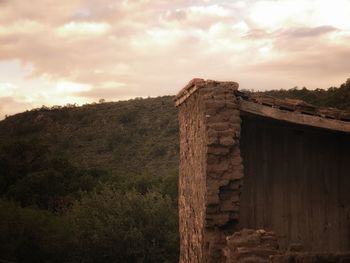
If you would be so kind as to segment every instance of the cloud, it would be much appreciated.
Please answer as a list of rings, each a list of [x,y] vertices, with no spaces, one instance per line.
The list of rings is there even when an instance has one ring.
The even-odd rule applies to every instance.
[[[266,72],[278,72],[278,74],[294,74],[304,78],[308,77],[315,79],[327,78],[330,76],[338,76],[340,82],[346,79],[340,77],[349,73],[348,69],[350,66],[350,47],[339,48],[339,47],[330,46],[328,47],[320,47],[312,51],[301,52],[295,56],[288,57],[288,59],[282,60],[271,61],[259,64],[254,68],[258,71],[262,70]]]
[[[319,27],[315,27],[309,28],[311,27],[305,27],[293,28],[288,30],[284,32],[284,36],[285,35],[291,38],[308,37],[315,37],[330,33],[338,30],[336,27],[330,26],[317,26]]]
[[[111,25],[107,23],[85,22],[77,22],[73,21],[68,23],[67,23],[60,27],[56,30],[58,36],[63,37],[69,37],[73,38],[79,36],[97,36],[102,35],[106,33],[111,29]]]
[[[44,31],[46,26],[38,22],[31,20],[19,20],[6,26],[1,25],[0,28],[0,36],[19,35],[17,34],[24,35],[30,35],[34,33],[39,33]]]
[[[221,0],[176,0],[172,1],[154,0],[78,0],[74,1],[38,0],[28,1],[13,0],[0,2],[0,84],[0,97],[10,97],[19,103],[28,103],[33,106],[73,103],[90,102],[100,98],[113,99],[174,94],[191,78],[196,77],[239,81],[242,88],[267,87],[291,88],[300,82],[310,83],[315,87],[327,87],[330,79],[335,85],[348,77],[348,45],[350,37],[350,2],[346,0],[327,1],[323,0],[262,0],[237,1]],[[318,79],[316,74],[323,74]]]
[[[143,97],[148,96],[141,91],[129,88],[128,90],[124,89],[112,88],[95,88],[88,91],[84,91],[82,92],[76,93],[77,96],[94,99],[93,100],[93,101],[97,101],[99,99],[106,99],[107,101],[114,100],[122,100],[129,99],[135,97]]]
[[[6,118],[4,117],[7,115],[12,115],[21,111],[28,110],[34,107],[33,106],[33,105],[29,103],[21,102],[18,101],[12,97],[0,97],[0,119]]]

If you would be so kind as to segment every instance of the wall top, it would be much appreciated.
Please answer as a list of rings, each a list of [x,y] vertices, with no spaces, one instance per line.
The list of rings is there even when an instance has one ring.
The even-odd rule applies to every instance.
[[[221,87],[224,86],[228,87],[232,89],[237,90],[239,86],[240,85],[236,82],[226,81],[222,81],[206,80],[199,78],[194,78],[182,89],[180,91],[177,95],[175,99],[175,103],[176,107],[180,106],[183,102],[187,100],[191,95],[199,89],[201,88],[210,86],[213,87],[220,85]]]

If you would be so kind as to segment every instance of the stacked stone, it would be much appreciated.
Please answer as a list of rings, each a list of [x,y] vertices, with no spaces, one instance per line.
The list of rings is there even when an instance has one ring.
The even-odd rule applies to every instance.
[[[225,245],[225,235],[233,233],[235,226],[238,221],[240,188],[241,188],[243,175],[243,168],[242,159],[240,155],[239,141],[241,126],[240,112],[238,106],[237,99],[234,93],[238,89],[238,84],[233,82],[207,82],[206,86],[208,90],[204,96],[205,111],[207,136],[207,158],[206,181],[206,219],[205,240],[207,249],[205,250],[207,262],[221,262],[225,260],[222,251]]]
[[[227,263],[267,263],[271,262],[271,256],[278,254],[278,244],[276,235],[272,232],[268,232],[263,230],[257,230],[245,229],[235,233],[231,236],[227,236],[227,247],[225,248],[226,260]]]
[[[298,262],[350,262],[350,254],[316,254],[300,253],[300,251],[291,250],[284,254],[278,251],[277,239],[274,233],[261,230],[243,230],[238,232],[237,225],[239,217],[240,203],[240,198],[243,176],[243,167],[239,144],[241,125],[239,105],[236,95],[246,100],[237,90],[239,84],[232,82],[205,81],[201,79],[194,79],[177,95],[176,104],[179,108],[180,138],[179,214],[180,222],[180,263],[200,263],[204,262],[213,263],[229,262],[248,263],[262,263],[273,262],[277,263]]]
[[[240,155],[239,142],[241,127],[240,111],[235,93],[238,88],[238,84],[234,82],[227,82],[205,81],[201,79],[194,79],[177,95],[176,104],[179,108],[180,134],[180,193],[179,197],[181,250],[180,262],[225,262],[223,250],[226,245],[226,236],[232,234],[238,221],[240,188],[242,184],[243,170],[242,159]]]
[[[179,187],[179,221],[180,243],[180,263],[202,262],[203,258],[204,230],[205,220],[205,194],[206,190],[205,179],[206,157],[206,146],[203,142],[206,140],[205,119],[202,99],[204,90],[199,90],[194,93],[202,81],[194,79],[179,94],[179,98],[175,103],[181,103],[179,110],[180,148]]]
[[[271,263],[321,263],[319,262],[328,263],[346,263],[350,262],[350,252],[338,253],[311,253],[287,252],[286,254],[280,255],[272,256],[271,261]]]

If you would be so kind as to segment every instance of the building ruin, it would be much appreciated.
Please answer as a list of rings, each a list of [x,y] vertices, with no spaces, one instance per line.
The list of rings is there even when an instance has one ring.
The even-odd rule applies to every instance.
[[[176,96],[176,105],[179,110],[180,140],[179,195],[180,246],[180,263],[206,262],[350,262],[350,214],[350,113],[334,109],[316,107],[297,100],[281,100],[268,97],[254,96],[239,91],[237,83],[194,79]]]

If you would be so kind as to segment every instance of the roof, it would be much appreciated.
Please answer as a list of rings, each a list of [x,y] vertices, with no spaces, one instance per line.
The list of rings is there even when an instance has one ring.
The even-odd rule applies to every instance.
[[[309,104],[301,100],[289,99],[279,99],[264,95],[257,95],[244,93],[236,90],[235,94],[240,100],[240,110],[246,112],[278,120],[304,125],[339,131],[350,132],[350,112],[332,108],[320,107]]]
[[[205,80],[197,78],[190,81],[178,94],[175,99],[175,103],[177,107],[185,101],[194,93],[201,88],[211,86],[215,87],[219,85],[233,88],[235,94],[239,101],[239,107],[241,111],[246,112],[265,117],[297,124],[322,128],[332,130],[346,132],[350,133],[350,112],[333,108],[320,107],[309,104],[301,100],[291,99],[279,99],[265,95],[250,93],[246,93],[238,90],[239,84],[235,82],[222,82],[210,80]]]

